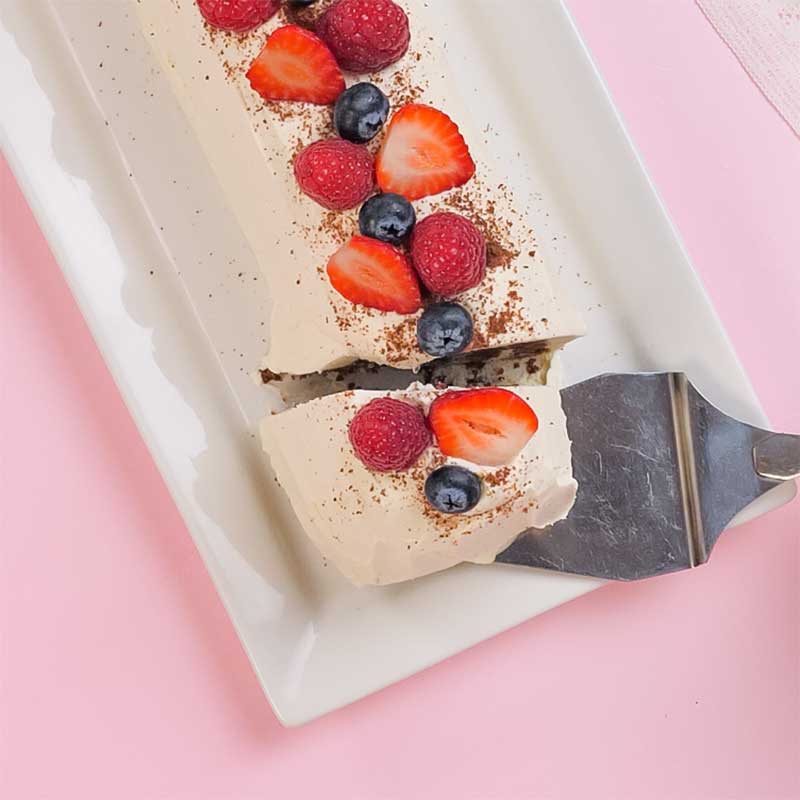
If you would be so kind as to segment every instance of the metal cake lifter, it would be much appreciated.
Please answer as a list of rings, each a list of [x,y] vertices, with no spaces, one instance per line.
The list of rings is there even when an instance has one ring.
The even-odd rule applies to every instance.
[[[800,476],[800,436],[777,434],[750,426],[723,414],[699,394],[682,372],[653,374],[603,375],[565,389],[562,394],[573,451],[574,473],[579,485],[576,503],[568,518],[542,531],[531,531],[522,535],[496,560],[507,563],[611,579],[636,580],[704,564],[722,531],[741,509],[780,483]]]

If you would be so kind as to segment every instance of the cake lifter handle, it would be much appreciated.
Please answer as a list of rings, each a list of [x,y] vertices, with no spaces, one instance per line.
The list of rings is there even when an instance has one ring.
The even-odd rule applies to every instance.
[[[800,435],[786,434],[773,434],[755,445],[753,453],[756,472],[762,477],[768,480],[785,481],[800,478]]]

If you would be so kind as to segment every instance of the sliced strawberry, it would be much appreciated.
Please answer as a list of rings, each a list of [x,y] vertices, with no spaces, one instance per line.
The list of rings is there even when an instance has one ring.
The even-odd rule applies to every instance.
[[[429,422],[441,451],[446,455],[485,466],[498,466],[510,463],[522,450],[538,429],[538,418],[527,402],[512,392],[502,388],[481,388],[464,391],[449,391],[435,400],[429,411]]]
[[[253,89],[265,99],[302,101],[322,105],[333,103],[345,88],[344,79],[333,55],[326,45],[310,31],[295,25],[289,25],[277,29],[269,37],[264,47],[247,72],[247,77]]]
[[[403,107],[394,115],[389,125],[384,142],[377,157],[377,180],[382,191],[400,194],[412,201],[465,184],[475,174],[475,164],[470,155],[468,147],[456,124],[444,113],[426,105],[412,104]]]
[[[421,295],[418,279],[407,257],[400,251],[388,244],[363,236],[355,236],[334,254],[327,265],[327,272],[334,289],[355,304],[386,311],[408,314],[416,312],[421,306]]]

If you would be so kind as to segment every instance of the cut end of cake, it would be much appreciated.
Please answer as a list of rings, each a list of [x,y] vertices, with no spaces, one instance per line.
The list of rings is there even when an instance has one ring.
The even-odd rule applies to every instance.
[[[400,369],[359,361],[340,367],[306,375],[280,374],[263,367],[256,375],[256,380],[269,387],[279,399],[282,408],[290,408],[327,395],[356,390],[378,391],[383,390],[401,391],[416,383],[442,388],[469,388],[495,386],[531,386],[560,385],[559,349],[550,349],[549,343],[463,354],[458,358],[437,360],[427,363],[416,370]]]

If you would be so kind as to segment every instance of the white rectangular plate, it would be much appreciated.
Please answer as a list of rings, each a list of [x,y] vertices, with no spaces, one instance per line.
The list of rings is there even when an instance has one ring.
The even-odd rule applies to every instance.
[[[268,400],[249,377],[264,351],[268,297],[256,263],[137,25],[130,0],[7,0],[0,8],[3,103],[0,109],[4,148],[130,409],[189,527],[272,705],[284,724],[298,724],[357,699],[599,585],[598,581],[500,566],[465,566],[414,583],[379,589],[353,589],[321,560],[306,541],[263,457],[253,432]],[[765,426],[767,421],[565,9],[558,1],[505,0],[504,11],[519,23],[509,30],[482,0],[438,0],[428,8],[444,38],[480,122],[503,134],[494,139],[513,176],[528,183],[536,199],[539,239],[548,242],[566,290],[587,315],[589,336],[568,348],[564,366],[571,381],[605,371],[684,369],[711,400],[746,421]],[[791,498],[792,485],[765,496],[749,517]]]

